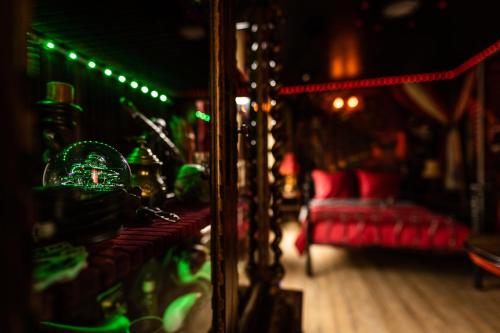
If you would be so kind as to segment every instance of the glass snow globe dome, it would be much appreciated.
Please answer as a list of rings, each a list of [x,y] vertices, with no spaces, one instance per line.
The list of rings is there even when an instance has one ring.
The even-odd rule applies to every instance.
[[[54,159],[50,160],[45,169],[43,177],[43,186],[64,186],[82,188],[80,189],[95,191],[110,191],[118,189],[125,189],[129,188],[131,175],[130,168],[125,158],[115,149],[109,145],[96,141],[80,141],[69,146],[59,153]]]

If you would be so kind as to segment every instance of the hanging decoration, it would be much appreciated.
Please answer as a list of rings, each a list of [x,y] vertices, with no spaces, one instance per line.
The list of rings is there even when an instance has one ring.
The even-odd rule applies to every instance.
[[[250,47],[249,58],[248,56],[250,72],[249,70],[250,88],[248,92],[250,100],[250,104],[248,120],[248,134],[249,140],[244,141],[246,142],[249,160],[248,169],[246,170],[248,189],[247,197],[249,206],[248,211],[248,220],[249,222],[247,236],[248,234],[248,258],[246,270],[249,279],[253,284],[257,279],[257,261],[258,241],[257,236],[258,227],[257,223],[258,219],[258,183],[257,178],[258,174],[257,157],[257,115],[258,109],[257,96],[257,85],[255,81],[257,78],[257,71],[259,67],[258,53],[255,47]],[[258,35],[259,25],[254,21],[251,25],[249,39],[249,46],[258,45]]]
[[[284,109],[279,94],[281,86],[279,83],[279,73],[282,67],[278,65],[278,59],[280,58],[281,44],[278,38],[277,26],[283,21],[281,9],[277,6],[272,6],[271,14],[268,25],[269,29],[269,84],[269,110],[271,118],[271,133],[273,140],[271,151],[272,159],[272,165],[270,169],[272,182],[271,197],[271,207],[272,215],[270,221],[270,228],[274,236],[271,245],[273,256],[271,267],[273,279],[272,282],[278,285],[284,275],[284,268],[281,262],[282,250],[281,252],[280,243],[282,239],[282,231],[281,227],[283,219],[283,214],[281,210],[283,199],[284,178],[279,171],[284,155]],[[274,66],[270,65],[274,62]]]
[[[119,71],[108,65],[103,63],[92,57],[86,56],[79,52],[65,47],[60,43],[40,36],[32,32],[27,34],[29,38],[37,42],[42,48],[48,52],[56,52],[65,55],[68,61],[77,62],[87,67],[90,71],[99,72],[109,79],[113,79],[124,85],[128,85],[132,90],[136,90],[148,95],[152,98],[158,100],[163,103],[171,103],[170,99],[166,94],[161,92],[163,90],[145,82],[138,80],[123,72]]]
[[[249,63],[250,73],[249,95],[250,102],[249,132],[251,139],[249,143],[250,165],[248,172],[248,181],[251,192],[249,210],[249,255],[248,268],[250,279],[255,279],[255,268],[258,267],[262,278],[277,286],[284,275],[284,271],[281,261],[282,252],[279,245],[282,238],[281,224],[282,216],[281,209],[284,180],[279,171],[283,156],[283,131],[284,123],[283,106],[279,99],[279,94],[281,87],[279,80],[279,74],[281,67],[279,60],[281,44],[277,39],[278,35],[277,30],[282,18],[281,10],[272,2],[264,4],[257,10],[250,25],[249,47],[250,51]],[[269,242],[269,230],[275,236]]]

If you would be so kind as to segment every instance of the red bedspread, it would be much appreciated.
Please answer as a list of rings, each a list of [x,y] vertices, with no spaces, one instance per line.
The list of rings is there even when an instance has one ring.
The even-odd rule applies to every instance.
[[[398,203],[388,204],[378,201],[374,201],[327,199],[329,200],[313,200],[310,205],[310,219],[312,227],[312,239],[314,244],[325,244],[360,247],[367,246],[446,250],[451,251],[458,251],[462,249],[463,243],[469,234],[469,229],[452,218],[444,215],[437,214],[423,207],[410,203]],[[302,229],[295,244],[299,252],[303,254],[306,244],[306,224],[304,219]]]

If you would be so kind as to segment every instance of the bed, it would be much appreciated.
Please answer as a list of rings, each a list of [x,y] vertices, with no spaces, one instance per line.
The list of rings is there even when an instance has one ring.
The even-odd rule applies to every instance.
[[[301,215],[302,228],[295,242],[296,247],[300,254],[305,254],[307,258],[306,268],[308,275],[312,275],[312,260],[310,250],[312,244],[324,244],[349,247],[369,247],[408,248],[422,250],[434,250],[450,252],[462,251],[464,243],[469,234],[469,228],[451,217],[434,212],[422,206],[408,201],[396,200],[387,197],[382,199],[371,198],[364,195],[360,198],[314,198],[308,201]],[[324,187],[318,192],[325,193]],[[315,179],[316,188],[319,182]],[[349,195],[352,193],[343,193]]]

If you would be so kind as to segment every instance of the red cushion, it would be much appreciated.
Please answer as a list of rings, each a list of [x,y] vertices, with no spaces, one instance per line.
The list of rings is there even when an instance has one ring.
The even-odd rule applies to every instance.
[[[356,173],[359,181],[360,197],[364,199],[396,199],[399,193],[400,181],[399,174],[392,172],[375,172],[363,170],[358,170]]]
[[[340,198],[351,198],[355,197],[355,188],[353,176],[350,172],[344,171],[335,172],[333,173],[316,169],[311,174],[314,183],[315,195],[315,199]]]

